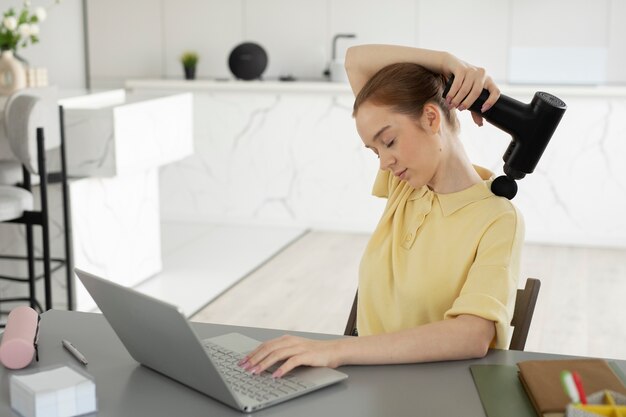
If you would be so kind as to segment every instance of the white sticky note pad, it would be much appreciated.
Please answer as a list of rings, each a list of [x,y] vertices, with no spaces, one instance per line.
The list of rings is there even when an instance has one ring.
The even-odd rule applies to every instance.
[[[68,417],[80,415],[97,411],[95,384],[89,377],[67,366],[63,366],[30,374],[20,374],[12,375],[10,379],[10,395],[12,408],[25,417]]]

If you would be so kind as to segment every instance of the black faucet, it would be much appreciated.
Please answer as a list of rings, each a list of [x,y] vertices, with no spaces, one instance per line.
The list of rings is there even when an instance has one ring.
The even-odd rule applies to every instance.
[[[349,33],[347,34],[337,34],[333,37],[332,48],[332,60],[334,61],[336,58],[336,50],[337,40],[340,38],[355,38],[356,36],[355,34]]]

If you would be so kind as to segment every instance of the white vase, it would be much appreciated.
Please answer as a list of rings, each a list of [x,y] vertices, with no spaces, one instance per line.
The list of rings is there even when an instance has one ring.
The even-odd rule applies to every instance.
[[[26,74],[24,66],[14,57],[13,51],[9,50],[4,50],[0,56],[0,95],[9,95],[19,89],[26,87]]]

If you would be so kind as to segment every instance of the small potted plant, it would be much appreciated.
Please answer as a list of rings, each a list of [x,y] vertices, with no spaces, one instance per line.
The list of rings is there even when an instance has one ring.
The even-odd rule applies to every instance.
[[[196,52],[188,51],[183,53],[180,59],[183,66],[184,71],[185,75],[185,79],[190,80],[195,79],[196,68],[198,60],[198,55]]]

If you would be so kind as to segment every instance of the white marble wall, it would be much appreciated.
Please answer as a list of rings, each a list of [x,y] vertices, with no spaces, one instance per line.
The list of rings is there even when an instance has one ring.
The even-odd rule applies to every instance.
[[[383,203],[369,197],[378,162],[374,154],[366,150],[356,134],[350,114],[352,102],[351,95],[256,93],[233,92],[229,93],[196,93],[194,105],[195,155],[161,170],[162,208],[163,219],[210,221],[247,222],[341,229],[368,229],[376,220]]]
[[[157,167],[142,172],[109,178],[87,178],[71,183],[72,205],[74,262],[77,267],[127,286],[134,286],[159,272],[162,267],[158,175]],[[76,279],[76,304],[78,310],[88,311],[96,306],[81,283]]]
[[[355,130],[351,112],[353,97],[347,86],[343,92],[314,93],[299,91],[297,85],[274,92],[258,91],[243,92],[234,85],[232,91],[211,91],[211,86],[194,92],[195,140],[195,155],[161,170],[162,214],[164,219],[279,224],[339,230],[368,231],[373,229],[385,202],[371,196],[370,190],[377,167],[377,157],[364,148]],[[626,95],[602,96],[594,95],[592,90],[549,90],[567,102],[568,110],[535,171],[519,182],[519,192],[514,201],[525,215],[528,242],[626,247],[626,178],[621,170],[626,148],[626,121],[622,116],[626,107]],[[473,161],[489,168],[498,174],[502,173],[502,157],[511,137],[492,126],[476,127],[466,111],[459,115],[462,123],[462,139]],[[529,102],[533,94],[529,89],[505,88],[504,92],[524,102]]]

